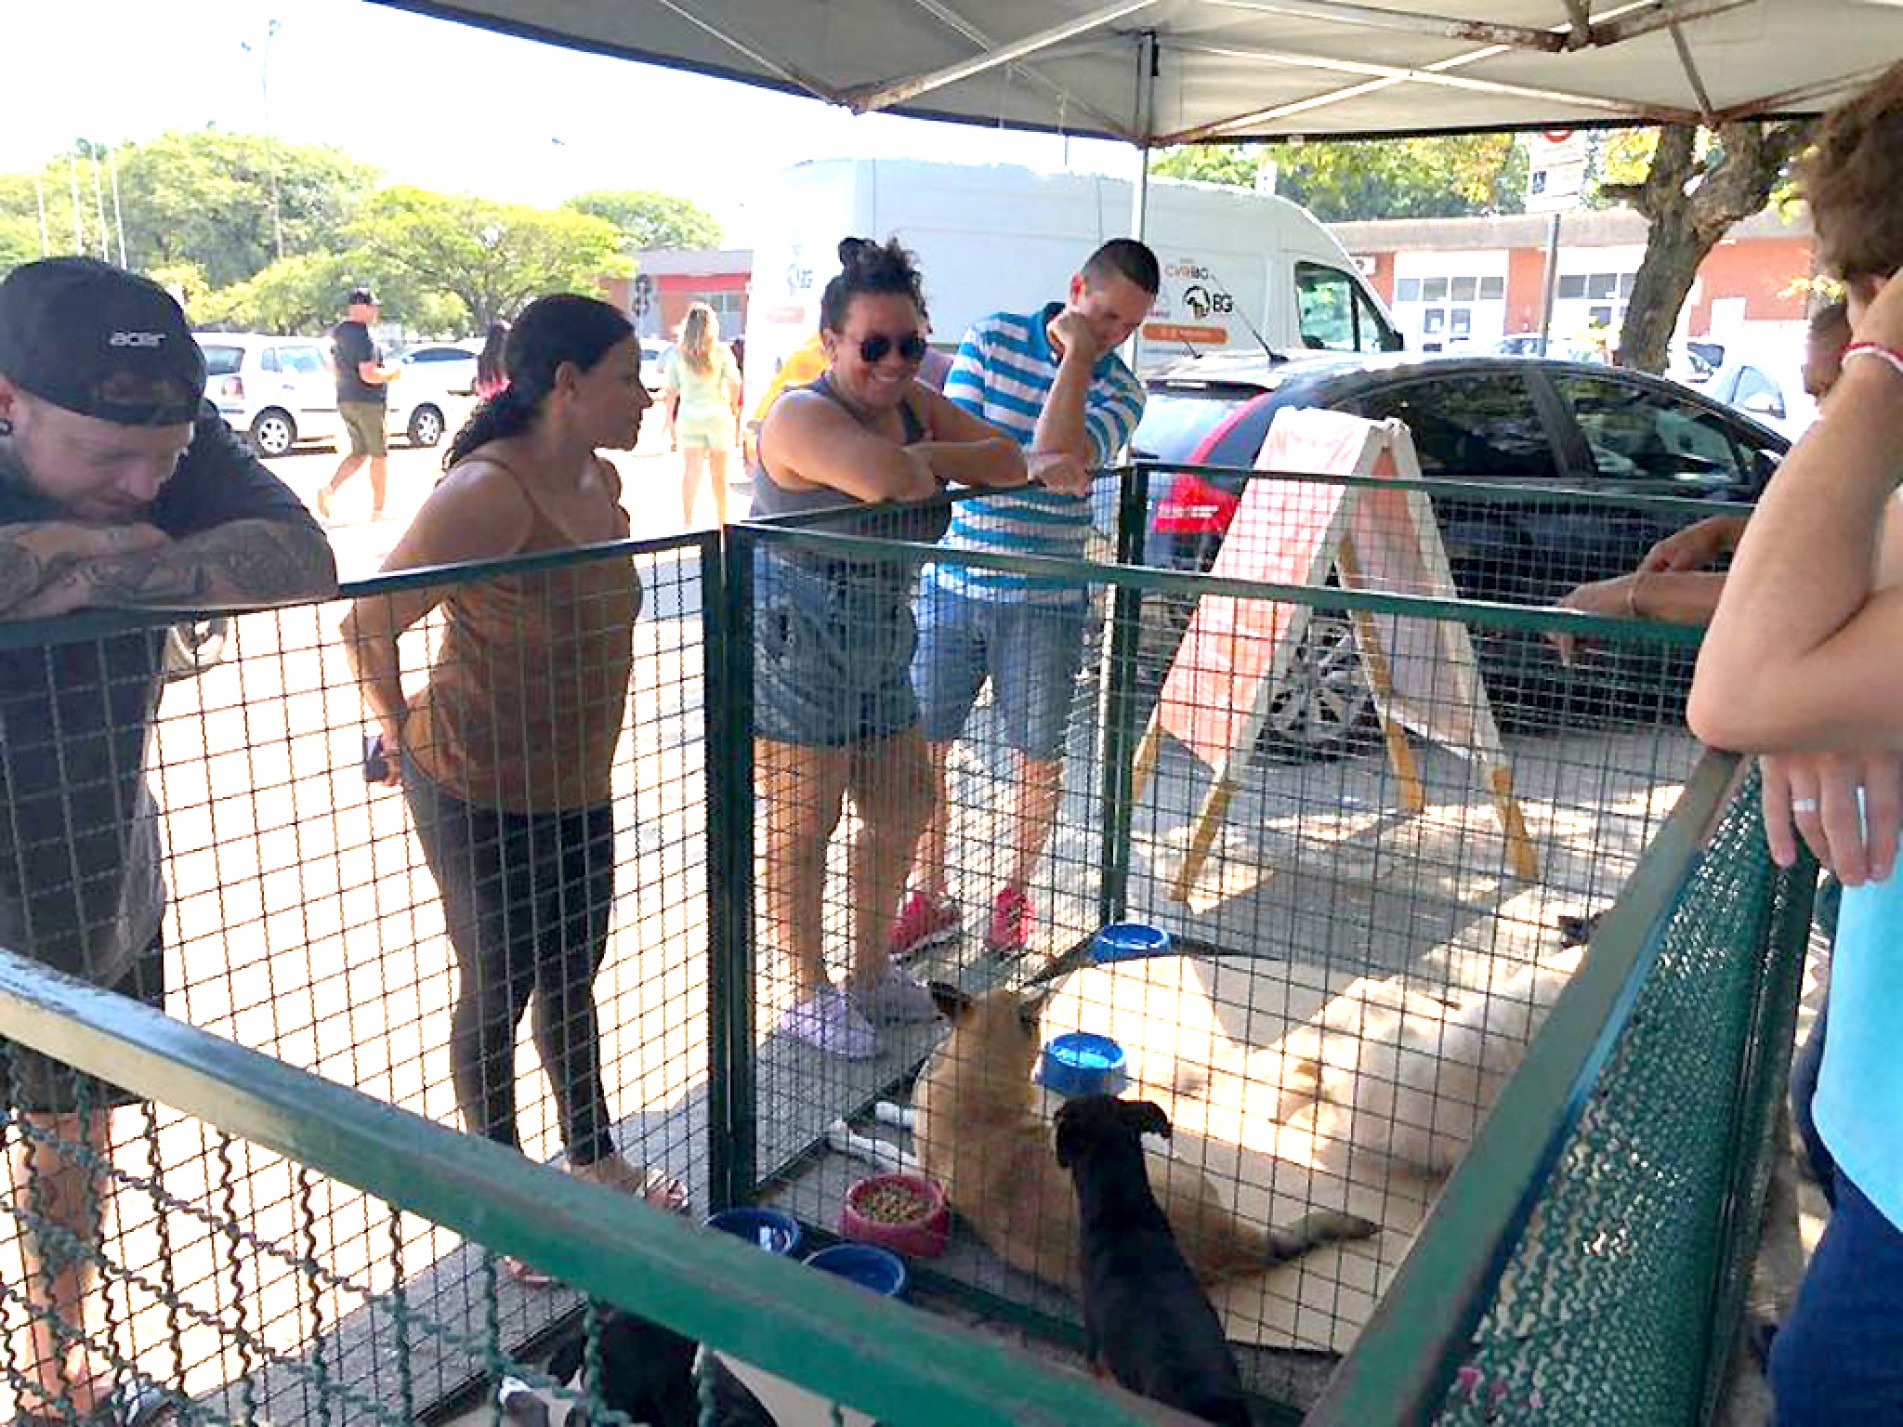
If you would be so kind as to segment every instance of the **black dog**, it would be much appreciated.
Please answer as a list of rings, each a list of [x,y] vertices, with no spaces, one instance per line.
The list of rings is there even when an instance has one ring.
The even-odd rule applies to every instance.
[[[1247,1427],[1251,1420],[1237,1367],[1217,1313],[1183,1256],[1149,1182],[1141,1134],[1170,1135],[1169,1119],[1155,1103],[1098,1096],[1069,1100],[1054,1120],[1058,1163],[1071,1171],[1079,1203],[1082,1303],[1090,1358],[1125,1388],[1215,1423]]]
[[[625,1310],[603,1306],[599,1311],[600,1390],[604,1406],[652,1427],[697,1427],[701,1419],[694,1370],[698,1345],[691,1339]],[[739,1380],[710,1357],[703,1368],[713,1376],[714,1420],[718,1427],[774,1427],[773,1418]],[[547,1373],[558,1382],[567,1383],[582,1369],[587,1344],[579,1321],[567,1332],[548,1362]],[[504,1399],[505,1420],[526,1427],[545,1427],[549,1419],[544,1403],[526,1391]],[[574,1425],[588,1422],[591,1415],[579,1404],[568,1419]]]

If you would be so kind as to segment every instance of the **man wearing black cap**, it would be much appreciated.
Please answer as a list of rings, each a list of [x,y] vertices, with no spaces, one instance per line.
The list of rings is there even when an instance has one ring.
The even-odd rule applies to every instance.
[[[372,520],[381,518],[385,500],[387,476],[387,384],[402,374],[400,368],[382,366],[382,354],[370,330],[380,314],[376,298],[369,289],[360,288],[349,293],[346,320],[337,324],[330,333],[339,413],[349,439],[349,452],[341,461],[329,483],[315,494],[315,502],[319,515],[329,520],[331,498],[368,459],[372,494]]]
[[[158,286],[88,258],[63,258],[23,265],[0,283],[0,620],[39,619],[89,607],[240,608],[322,597],[335,592],[335,566],[321,530],[292,493],[243,447],[204,399],[205,365],[178,305]],[[55,624],[42,642],[0,646],[0,948],[157,1005],[163,1003],[161,929],[164,902],[156,808],[145,781],[146,748],[161,689],[162,628],[62,639]],[[16,1422],[67,1421],[51,1405],[62,1399],[85,1421],[111,1380],[95,1380],[81,1348],[84,1305],[100,1231],[109,1109],[135,1098],[26,1047],[0,1041],[0,1091],[40,1133],[14,1151],[14,1212],[21,1215],[32,1350],[11,1357],[30,1380]]]

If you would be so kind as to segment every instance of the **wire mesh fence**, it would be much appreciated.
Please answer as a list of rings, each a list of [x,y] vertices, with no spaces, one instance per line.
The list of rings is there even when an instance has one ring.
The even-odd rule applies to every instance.
[[[543,1161],[561,1157],[574,1172],[626,1183],[646,1169],[680,1180],[696,1205],[710,1200],[704,575],[714,543],[705,537],[471,571],[422,572],[354,586],[355,601],[242,615],[183,641],[159,628],[92,632],[98,621],[8,630],[4,750],[6,942],[97,983],[121,987],[197,1026],[443,1123],[462,1123]],[[117,1277],[105,1308],[143,1370],[192,1401],[231,1382],[270,1396],[312,1383],[270,1377],[272,1356],[325,1335],[386,1337],[373,1306],[390,1288],[426,1296],[450,1340],[529,1342],[576,1306],[526,1268],[474,1251],[438,1226],[397,1222],[350,1191],[149,1105],[117,1110],[97,1162],[131,1178],[106,1225]],[[433,1402],[465,1385],[483,1357],[447,1350],[406,1357],[399,1401]],[[382,745],[357,665],[401,681],[412,707],[406,749]],[[17,1053],[12,1103],[22,1111],[71,1111],[72,1096],[37,1055]],[[17,1308],[46,1304],[32,1274],[8,1273]],[[177,1316],[195,1286],[208,1322]],[[81,1121],[47,1121],[54,1139],[73,1139]],[[24,1171],[19,1216],[44,1178]],[[95,1215],[82,1204],[62,1211],[79,1228]],[[8,1260],[28,1246],[16,1218]],[[93,1086],[96,1104],[127,1098]],[[227,1249],[246,1265],[214,1267]]]
[[[1313,1400],[1332,1355],[1350,1350],[1445,1181],[1584,956],[1584,946],[1678,798],[1700,752],[1680,722],[1697,631],[1550,609],[1578,581],[1614,577],[1673,529],[1723,506],[1508,487],[1461,487],[1451,508],[1439,483],[1292,478],[1226,557],[1200,553],[1191,572],[912,545],[883,511],[735,533],[735,548],[756,573],[794,564],[844,582],[883,559],[881,607],[912,657],[842,639],[823,690],[858,698],[856,679],[880,680],[918,725],[861,723],[844,740],[866,768],[864,785],[830,793],[808,849],[807,969],[778,940],[789,914],[762,899],[755,1004],[795,1007],[817,982],[871,1013],[859,986],[892,975],[934,986],[950,1026],[875,1023],[857,1044],[826,1044],[781,1011],[759,1021],[760,1191],[819,1227],[838,1227],[852,1182],[876,1169],[920,1172],[945,1184],[956,1225],[930,1278],[998,1311],[1058,1332],[1077,1324],[1075,1197],[1049,1150],[1049,1119],[1062,1098],[1043,1083],[1062,1038],[1109,1037],[1122,1060],[1107,1087],[1157,1102],[1174,1124],[1168,1164],[1151,1175],[1213,1297],[1251,1387],[1285,1405]],[[1128,473],[1106,552],[1157,554],[1144,471]],[[773,824],[806,794],[759,775],[757,855],[763,884],[793,856]],[[1094,933],[1124,919],[1164,930],[1174,955],[1098,962]],[[771,583],[748,607],[755,663],[783,657],[787,613]],[[866,844],[909,837],[927,829],[903,886],[883,866],[868,887]],[[985,600],[986,580],[1033,594]],[[1314,578],[1287,581],[1291,546]],[[934,810],[909,814],[922,776]]]
[[[108,818],[42,839],[66,864],[30,863],[17,814],[8,859],[103,925],[75,851],[124,860],[126,826],[161,833],[169,902],[158,999],[172,1016],[433,1121],[482,1131],[538,1162],[599,1163],[604,1125],[627,1164],[681,1178],[697,1211],[754,1199],[792,1212],[821,1244],[845,1225],[848,1190],[879,1168],[920,1172],[944,1188],[952,1214],[903,1235],[925,1294],[1076,1343],[1077,1194],[1050,1141],[1059,1092],[1091,1084],[1159,1104],[1174,1130],[1156,1181],[1255,1392],[1290,1412],[1313,1400],[1406,1262],[1413,1239],[1688,780],[1699,752],[1679,723],[1694,631],[1542,608],[1573,577],[1603,577],[1656,534],[1711,507],[1519,489],[1408,482],[1288,479],[1213,552],[1158,562],[1148,469],[1122,473],[1095,559],[1061,561],[920,543],[917,513],[876,510],[469,571],[419,572],[354,588],[351,625],[342,604],[240,617],[163,696],[149,742],[155,809],[122,791],[145,735],[109,678],[79,686],[120,737],[91,745]],[[533,1287],[501,1237],[308,1158],[213,1112],[120,1108],[103,1161],[122,1182],[97,1250],[110,1287],[66,1336],[210,1417],[356,1421],[357,1392],[400,1419],[531,1360],[526,1349],[580,1310],[574,1293]],[[423,713],[397,792],[376,783],[366,739],[400,678]],[[104,667],[107,641],[159,639],[83,623],[0,635],[21,657]],[[9,790],[84,788],[87,779],[31,750],[8,724]],[[462,590],[483,600],[460,628],[491,622],[488,649],[457,644]],[[1761,847],[1725,846],[1740,886],[1763,873]],[[1119,922],[1161,930],[1158,948],[1096,935]],[[32,1139],[34,1097],[16,1084],[16,1138]],[[1501,531],[1576,551],[1544,563]],[[10,1299],[15,1339],[47,1305]],[[1569,1211],[1571,1226],[1620,1211],[1612,1199]],[[30,1181],[11,1205],[16,1229],[36,1215]],[[646,602],[628,637],[630,563]],[[1734,1171],[1763,1149],[1742,1135],[1729,1152]],[[1281,578],[1291,551],[1315,577]],[[1789,1035],[1772,1015],[1750,1037]]]

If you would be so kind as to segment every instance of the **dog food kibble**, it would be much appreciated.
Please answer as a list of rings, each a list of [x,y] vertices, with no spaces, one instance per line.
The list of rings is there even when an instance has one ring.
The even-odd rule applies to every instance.
[[[866,1219],[886,1223],[901,1223],[920,1218],[927,1212],[928,1203],[910,1189],[898,1184],[887,1183],[874,1186],[856,1199],[856,1209]]]

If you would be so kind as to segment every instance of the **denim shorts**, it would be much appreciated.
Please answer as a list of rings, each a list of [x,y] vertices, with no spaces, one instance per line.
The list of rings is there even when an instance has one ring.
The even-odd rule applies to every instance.
[[[812,747],[839,747],[886,738],[918,723],[918,706],[909,673],[918,636],[911,606],[918,566],[912,561],[811,560],[760,549],[754,561],[754,725],[758,735],[779,742]]]
[[[970,598],[947,590],[928,573],[921,582],[918,621],[918,649],[911,666],[925,737],[934,744],[958,738],[986,681],[989,677],[1006,744],[1030,760],[1047,761],[1061,756],[1083,655],[1087,610],[1083,604],[1045,604]]]

